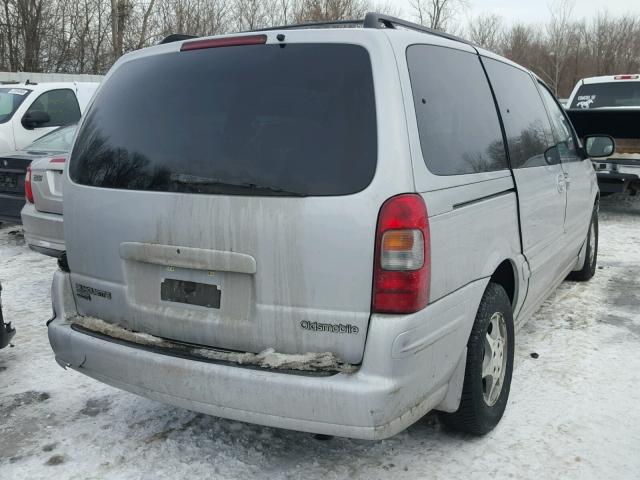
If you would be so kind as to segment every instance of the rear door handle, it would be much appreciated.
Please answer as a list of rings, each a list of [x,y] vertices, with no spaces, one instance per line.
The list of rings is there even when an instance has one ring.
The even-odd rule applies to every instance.
[[[564,180],[566,188],[567,189],[569,189],[571,183],[569,174],[568,173],[564,173]]]

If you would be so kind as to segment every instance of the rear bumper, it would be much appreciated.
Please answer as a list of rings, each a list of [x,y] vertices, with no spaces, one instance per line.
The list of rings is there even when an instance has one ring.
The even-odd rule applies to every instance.
[[[20,213],[25,203],[24,195],[8,194],[0,193],[0,222],[14,223],[21,224],[21,218]]]
[[[26,203],[23,208],[21,214],[25,239],[30,248],[46,255],[57,257],[65,248],[63,222],[63,215],[47,213],[37,211],[34,204]]]
[[[436,302],[417,314],[402,316],[372,316],[362,365],[356,373],[327,376],[292,375],[268,370],[259,370],[172,356],[93,336],[73,329],[66,319],[75,314],[69,275],[59,271],[55,274],[52,290],[55,315],[48,325],[48,334],[57,362],[110,385],[166,403],[216,416],[280,428],[364,439],[382,439],[400,432],[435,407],[453,412],[458,406],[467,341],[477,306],[487,281],[478,281]]]

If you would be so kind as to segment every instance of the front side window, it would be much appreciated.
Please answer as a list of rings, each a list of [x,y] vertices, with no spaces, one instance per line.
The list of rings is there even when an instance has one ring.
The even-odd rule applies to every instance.
[[[25,99],[32,91],[28,89],[18,88],[0,88],[0,123],[4,123],[11,119],[15,112]]]
[[[505,127],[512,168],[526,168],[543,166],[553,162],[556,156],[552,155],[545,157],[548,149],[553,146],[553,138],[548,116],[539,93],[531,75],[525,71],[494,59],[482,58],[493,86]]]
[[[540,89],[543,100],[549,112],[553,129],[553,134],[558,154],[562,162],[580,161],[581,159],[577,152],[575,142],[570,125],[565,115],[556,102],[553,96],[544,85],[540,84]]]
[[[376,115],[372,70],[368,51],[361,46],[344,44],[284,44],[237,46],[166,53],[132,60],[117,69],[102,87],[79,131],[70,164],[70,178],[79,183],[98,187],[207,194],[301,196],[345,195],[363,190],[373,179],[377,161]]]
[[[469,174],[507,169],[504,143],[494,102],[487,80],[477,55],[445,47],[425,45],[412,45],[406,51],[420,140],[423,157],[430,171],[437,175]]]
[[[69,89],[60,89],[46,92],[40,95],[29,108],[26,113],[31,113],[37,111],[45,112],[50,116],[50,121],[38,125],[38,127],[50,127],[68,125],[79,121],[81,114],[80,109],[74,92]]]

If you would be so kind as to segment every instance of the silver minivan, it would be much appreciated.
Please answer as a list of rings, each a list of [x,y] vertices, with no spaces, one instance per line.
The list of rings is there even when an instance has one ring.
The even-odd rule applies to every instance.
[[[460,39],[383,15],[369,14],[357,25],[295,27],[171,42],[125,55],[110,70],[80,125],[64,182],[66,256],[61,257],[52,288],[54,315],[47,328],[57,363],[114,386],[166,403],[222,417],[294,430],[378,440],[398,433],[435,408],[449,426],[478,434],[489,432],[500,420],[507,402],[513,366],[515,332],[567,275],[588,281],[596,268],[598,191],[594,170],[564,113],[545,85],[523,68]]]

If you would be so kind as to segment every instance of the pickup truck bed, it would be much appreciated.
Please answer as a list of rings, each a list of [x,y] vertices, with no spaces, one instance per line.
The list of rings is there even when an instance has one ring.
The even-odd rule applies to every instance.
[[[579,137],[583,138],[589,135],[608,134],[616,140],[616,150],[611,157],[593,161],[594,167],[597,173],[600,192],[605,193],[619,193],[628,192],[634,195],[640,191],[640,108],[626,107],[616,108],[576,109],[568,110],[568,114]]]

